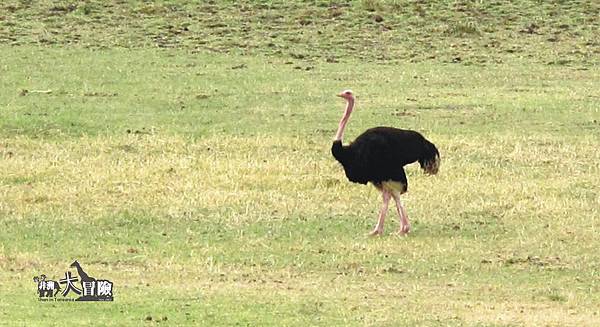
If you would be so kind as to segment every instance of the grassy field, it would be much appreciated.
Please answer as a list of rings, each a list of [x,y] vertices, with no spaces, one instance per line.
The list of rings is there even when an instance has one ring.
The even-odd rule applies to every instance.
[[[515,1],[510,3],[469,1],[354,1],[344,4],[328,1],[157,2],[129,1],[18,1],[0,3],[0,326],[84,325],[397,326],[600,326],[600,88],[599,5],[591,1]],[[391,209],[383,237],[366,237],[376,220],[381,198],[374,188],[349,183],[329,151],[344,105],[334,94],[351,87],[357,96],[357,107],[345,135],[350,140],[371,126],[384,125],[420,130],[441,149],[442,164],[439,176],[427,177],[415,166],[408,166],[409,192],[404,198],[414,229],[408,238],[393,235],[398,223]],[[90,275],[115,282],[114,303],[38,302],[33,277],[42,274],[58,280],[76,258]]]

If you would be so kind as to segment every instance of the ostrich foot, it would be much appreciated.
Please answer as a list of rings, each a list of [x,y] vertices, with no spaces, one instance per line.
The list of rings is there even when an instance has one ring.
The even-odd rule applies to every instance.
[[[400,236],[407,236],[411,229],[410,224],[403,224],[396,233]]]
[[[375,236],[379,236],[383,234],[383,229],[376,228],[368,234],[368,236],[375,237]]]

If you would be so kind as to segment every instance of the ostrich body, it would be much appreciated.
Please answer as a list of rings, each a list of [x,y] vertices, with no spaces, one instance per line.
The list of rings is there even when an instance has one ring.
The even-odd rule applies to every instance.
[[[420,133],[410,130],[405,130],[389,127],[377,127],[369,129],[357,137],[353,142],[346,146],[341,143],[346,125],[353,110],[355,101],[352,91],[347,90],[337,95],[347,100],[346,108],[339,125],[331,150],[333,156],[343,167],[347,178],[352,182],[363,184],[370,182],[382,193],[383,203],[376,226],[370,235],[382,235],[384,223],[390,199],[394,198],[400,220],[399,235],[406,235],[410,230],[410,225],[406,211],[400,200],[400,195],[406,192],[408,187],[407,179],[403,166],[418,161],[423,170],[428,174],[436,174],[439,168],[440,160],[439,153],[435,145],[424,138]]]

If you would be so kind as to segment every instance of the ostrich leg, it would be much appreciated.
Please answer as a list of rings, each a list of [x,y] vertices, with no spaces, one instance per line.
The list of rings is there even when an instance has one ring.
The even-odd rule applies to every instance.
[[[398,231],[399,235],[403,236],[409,233],[411,228],[406,210],[402,204],[400,198],[400,194],[398,193],[393,193],[393,196],[395,201],[398,214],[400,218],[400,227]]]
[[[388,207],[391,196],[390,192],[388,190],[382,189],[383,204],[380,212],[377,224],[372,232],[369,233],[370,236],[374,236],[381,235],[383,232],[385,216],[386,216],[388,209]]]

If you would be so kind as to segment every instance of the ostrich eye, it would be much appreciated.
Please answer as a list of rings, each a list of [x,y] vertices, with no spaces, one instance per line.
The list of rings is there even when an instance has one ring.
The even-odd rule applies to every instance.
[[[346,95],[350,95],[351,93],[352,92],[347,92],[349,91],[345,92]]]

